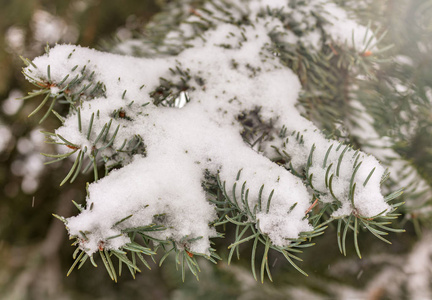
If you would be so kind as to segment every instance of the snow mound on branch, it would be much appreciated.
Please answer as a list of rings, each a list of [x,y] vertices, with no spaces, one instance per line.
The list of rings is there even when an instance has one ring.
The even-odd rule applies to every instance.
[[[165,226],[165,230],[148,233],[158,239],[170,239],[192,252],[209,254],[209,238],[216,236],[216,230],[209,225],[217,217],[215,209],[207,200],[202,185],[205,173],[218,174],[225,184],[227,194],[233,197],[240,194],[240,186],[244,183],[248,190],[248,206],[253,209],[259,205],[260,187],[264,185],[261,195],[262,209],[257,212],[257,229],[269,236],[274,245],[286,246],[302,232],[313,229],[304,216],[313,199],[302,180],[250,147],[241,137],[242,126],[237,118],[240,114],[260,108],[260,118],[271,121],[275,129],[285,127],[289,132],[301,131],[307,144],[289,143],[286,149],[296,167],[303,168],[313,143],[320,151],[315,165],[322,165],[322,156],[331,142],[324,138],[313,124],[302,117],[295,107],[301,85],[296,75],[281,63],[267,48],[272,42],[268,34],[273,28],[285,26],[277,19],[257,19],[253,26],[241,27],[223,23],[190,42],[191,47],[172,57],[148,59],[110,54],[76,46],[60,45],[52,49],[49,54],[35,59],[36,68],[28,67],[36,78],[46,78],[48,65],[52,81],[58,83],[69,74],[67,83],[83,73],[83,67],[94,73],[91,81],[85,80],[73,88],[73,92],[92,82],[102,82],[105,88],[103,96],[85,99],[80,106],[80,115],[83,128],[78,128],[77,114],[71,113],[56,133],[83,149],[91,149],[97,135],[111,119],[111,128],[120,128],[111,148],[101,151],[102,157],[112,155],[112,149],[120,149],[124,142],[136,136],[142,137],[146,148],[146,156],[136,155],[130,163],[90,185],[86,209],[78,216],[67,219],[70,236],[86,236],[79,245],[89,254],[95,253],[102,242],[106,249],[118,249],[130,241],[124,230],[154,224]],[[362,183],[372,167],[377,171],[363,193],[356,197],[356,204],[365,216],[373,216],[388,208],[379,190],[379,177],[384,171],[377,161],[371,161],[358,175]],[[162,82],[179,82],[180,73],[187,73],[186,93],[190,101],[181,109],[154,105],[152,97]],[[347,196],[347,184],[351,179],[352,162],[347,160],[333,186],[343,210],[338,215],[350,214],[353,209]],[[251,21],[267,2],[252,1]],[[272,1],[267,4],[276,9],[287,1]],[[112,118],[115,111],[121,111],[129,118]],[[316,168],[316,178],[322,180],[325,175],[321,168]],[[90,120],[94,120],[89,139],[87,135]],[[242,169],[237,189],[235,184],[238,171]],[[339,156],[331,154],[329,163],[336,161]],[[185,237],[195,240],[190,243],[185,242]],[[119,220],[131,215],[128,219],[118,224]],[[242,209],[246,209],[245,204],[239,204]]]

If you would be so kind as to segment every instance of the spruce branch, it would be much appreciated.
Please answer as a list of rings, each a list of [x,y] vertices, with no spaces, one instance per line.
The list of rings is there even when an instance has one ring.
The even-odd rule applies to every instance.
[[[209,0],[188,12],[180,9],[174,21],[178,25],[169,32],[162,30],[160,39],[149,38],[142,46],[147,58],[113,55],[73,46],[57,46],[32,62],[23,59],[27,66],[24,70],[25,77],[40,89],[28,95],[45,97],[30,116],[49,106],[41,122],[52,112],[63,123],[55,132],[46,133],[48,141],[63,150],[60,154],[44,154],[58,161],[74,157],[71,168],[61,183],[73,182],[80,172],[93,170],[94,182],[88,186],[87,207],[77,206],[81,213],[74,218],[62,219],[77,247],[70,272],[76,267],[80,268],[88,259],[96,266],[93,256],[98,254],[111,279],[117,281],[125,264],[133,278],[139,271],[137,259],[150,268],[144,254],[154,261],[158,250],[163,252],[160,266],[172,252],[184,280],[187,268],[197,279],[200,269],[196,258],[202,256],[213,262],[221,258],[211,246],[211,238],[221,237],[227,228],[235,228],[234,241],[229,245],[228,264],[243,245],[250,247],[252,274],[256,280],[272,279],[268,256],[273,251],[281,253],[296,270],[307,275],[296,263],[303,248],[313,246],[312,239],[323,234],[330,223],[337,220],[337,241],[341,252],[346,256],[346,239],[349,232],[353,233],[356,252],[360,258],[359,233],[366,229],[383,242],[388,231],[401,231],[391,227],[389,221],[398,217],[393,211],[402,204],[388,204],[402,193],[399,190],[383,197],[380,186],[388,174],[378,161],[345,143],[327,139],[318,128],[327,129],[334,134],[337,124],[349,114],[353,79],[360,75],[373,74],[375,65],[381,63],[379,54],[389,47],[375,48],[383,37],[374,36],[370,27],[354,26],[361,34],[339,30],[336,26],[353,26],[343,10],[333,4],[298,2],[284,8],[271,4],[264,6],[256,1],[254,9],[222,0]],[[341,21],[331,11],[336,9],[342,15]],[[263,256],[257,258],[258,247],[263,248]],[[105,167],[104,177],[99,174],[101,164]],[[56,108],[65,104],[67,114]]]

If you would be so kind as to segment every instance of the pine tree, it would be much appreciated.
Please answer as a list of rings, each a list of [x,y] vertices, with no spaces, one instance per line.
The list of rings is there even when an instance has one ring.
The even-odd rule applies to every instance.
[[[48,143],[55,144],[57,153],[44,155],[52,159],[48,164],[71,158],[73,164],[59,185],[75,181],[82,172],[93,172],[94,181],[87,186],[87,198],[74,203],[80,214],[71,218],[57,217],[64,222],[76,249],[71,270],[82,267],[87,261],[97,267],[96,259],[98,255],[112,280],[116,281],[124,268],[133,276],[157,257],[160,266],[170,254],[180,267],[183,280],[188,269],[197,277],[200,270],[197,258],[201,256],[214,263],[221,259],[223,250],[212,246],[220,237],[231,236],[227,257],[228,265],[242,244],[249,251],[252,276],[257,280],[272,279],[269,255],[274,252],[305,276],[297,253],[313,245],[316,237],[322,235],[333,241],[345,256],[351,248],[361,258],[362,241],[370,235],[388,243],[388,232],[402,232],[396,211],[402,204],[401,196],[404,189],[402,212],[418,221],[429,217],[430,181],[427,176],[430,165],[410,160],[410,152],[417,146],[404,141],[425,140],[424,123],[429,124],[427,84],[412,86],[406,72],[414,68],[400,56],[392,57],[397,52],[371,14],[370,6],[362,7],[350,1],[335,3],[323,1],[220,1],[173,2],[146,27],[146,36],[106,45],[106,50],[115,54],[69,45],[58,45],[32,61],[25,59],[24,75],[36,88],[25,99],[42,96],[41,104],[29,115],[39,115],[42,122],[51,115],[59,119],[59,127],[53,132],[44,132]],[[356,19],[354,11],[358,17],[367,12],[372,22],[361,24]],[[325,232],[328,226],[334,226],[336,238]]]

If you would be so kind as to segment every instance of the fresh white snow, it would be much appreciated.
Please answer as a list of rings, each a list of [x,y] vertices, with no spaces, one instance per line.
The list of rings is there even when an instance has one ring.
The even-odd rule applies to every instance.
[[[268,235],[275,246],[286,246],[302,232],[313,229],[304,214],[314,200],[310,191],[300,179],[269,159],[275,155],[270,148],[260,154],[244,142],[241,136],[242,125],[236,120],[238,115],[261,106],[260,117],[264,120],[272,120],[275,129],[287,128],[289,142],[283,145],[287,138],[277,139],[272,144],[287,152],[295,169],[301,171],[306,165],[311,147],[316,145],[309,173],[314,174],[312,182],[314,187],[323,194],[321,201],[330,202],[336,201],[328,191],[327,167],[332,166],[328,174],[333,175],[333,193],[342,205],[332,216],[339,217],[355,212],[368,218],[389,209],[380,191],[380,180],[385,169],[372,157],[326,139],[311,122],[302,117],[295,105],[302,87],[296,75],[267,50],[272,41],[267,34],[274,29],[283,30],[283,24],[276,18],[256,19],[256,15],[268,5],[275,9],[284,6],[288,1],[250,1],[247,6],[250,19],[254,20],[254,26],[239,27],[221,22],[198,38],[190,41],[192,47],[184,50],[178,56],[151,59],[117,55],[71,45],[58,45],[47,54],[32,61],[38,68],[28,67],[27,74],[46,81],[48,65],[52,82],[57,83],[69,75],[62,87],[52,86],[51,91],[56,94],[86,67],[86,73],[94,72],[93,78],[71,88],[71,92],[77,92],[86,84],[102,82],[106,88],[104,97],[92,99],[84,93],[80,111],[83,128],[79,131],[76,113],[70,113],[56,133],[83,149],[91,149],[98,134],[106,123],[112,120],[110,135],[119,126],[118,134],[113,144],[113,149],[119,149],[125,140],[130,140],[136,135],[142,136],[146,149],[146,157],[136,155],[130,163],[90,185],[86,208],[80,215],[66,219],[70,236],[79,236],[85,231],[87,239],[79,244],[89,255],[97,251],[100,241],[104,241],[106,249],[118,249],[130,241],[127,235],[106,239],[120,234],[122,229],[143,226],[158,222],[165,226],[167,230],[150,233],[156,238],[174,240],[191,251],[209,255],[209,238],[217,236],[215,229],[208,225],[217,218],[215,207],[206,199],[202,184],[205,170],[218,175],[226,185],[227,194],[231,195],[238,171],[242,170],[235,190],[239,196],[242,183],[246,182],[249,206],[253,208],[258,202],[259,189],[263,185],[264,208],[270,193],[274,190],[269,211],[263,210],[257,213],[257,228]],[[160,77],[176,82],[180,79],[169,71],[177,67],[192,75],[187,93],[190,101],[181,108],[155,106],[150,95],[160,84]],[[343,10],[331,3],[316,0],[314,3],[323,7],[332,23],[327,25],[335,42],[350,43],[353,30],[361,37],[355,39],[356,47],[360,47],[367,29],[356,25]],[[312,31],[301,40],[318,49],[321,38],[318,33]],[[179,243],[185,236],[192,238],[203,237],[187,245]],[[294,130],[304,136],[304,143],[299,143],[291,134]],[[130,120],[112,117],[114,112],[122,110]],[[94,113],[94,119],[90,139],[86,139],[89,124]],[[353,208],[350,197],[352,183],[356,184]],[[286,38],[294,43],[300,39],[289,32]],[[113,152],[108,148],[98,154],[110,156]],[[130,215],[134,215],[117,226],[113,224]],[[205,85],[198,85],[194,77],[202,78]],[[374,168],[374,173],[364,187],[364,182]],[[355,178],[350,175],[360,162]],[[163,214],[162,221],[154,216]],[[326,153],[332,147],[324,165]],[[167,38],[176,38],[177,32]],[[251,67],[258,71],[252,74]],[[103,146],[100,140],[96,146]],[[238,6],[245,5],[239,0]],[[343,160],[339,159],[344,150]],[[66,146],[64,152],[71,151]]]

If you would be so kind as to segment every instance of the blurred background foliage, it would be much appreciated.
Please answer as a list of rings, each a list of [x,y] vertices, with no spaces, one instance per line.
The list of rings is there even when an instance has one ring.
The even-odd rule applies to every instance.
[[[92,0],[62,1],[0,0],[0,174],[0,299],[265,299],[324,299],[344,295],[352,295],[372,299],[392,299],[391,288],[378,280],[371,284],[372,278],[386,268],[406,276],[410,275],[403,267],[403,260],[413,256],[420,237],[415,232],[411,222],[404,223],[408,233],[390,236],[391,247],[370,236],[362,235],[361,245],[364,259],[358,259],[353,248],[348,250],[348,257],[344,257],[338,252],[334,227],[329,229],[325,236],[316,239],[317,245],[301,256],[305,261],[300,265],[311,276],[303,277],[281,258],[274,254],[270,256],[274,283],[258,283],[254,281],[249,268],[248,250],[241,251],[242,259],[229,267],[222,261],[215,267],[203,260],[199,283],[190,275],[183,284],[173,262],[168,260],[162,268],[154,264],[151,271],[145,270],[134,281],[126,273],[116,285],[111,281],[104,268],[93,268],[89,263],[66,278],[66,273],[72,263],[71,252],[63,224],[51,216],[52,212],[66,217],[76,214],[71,199],[83,201],[86,178],[82,177],[72,184],[59,189],[62,171],[70,161],[44,166],[40,152],[50,152],[39,131],[53,129],[58,121],[51,117],[39,126],[36,118],[27,119],[27,115],[35,108],[37,101],[26,103],[17,99],[32,89],[20,72],[22,65],[19,55],[32,59],[43,53],[46,44],[69,43],[105,49],[119,40],[126,40],[138,34],[145,34],[144,26],[154,14],[158,13],[169,1],[145,0],[112,1]],[[369,95],[379,94],[382,105],[370,108],[383,122],[374,126],[397,141],[393,149],[414,164],[428,183],[432,184],[432,111],[425,109],[414,112],[417,119],[415,134],[408,135],[401,131],[405,118],[397,118],[401,109],[385,102],[403,103],[407,97],[429,102],[432,97],[432,2],[423,0],[388,0],[384,1],[366,1],[371,9],[357,9],[364,23],[371,19],[388,31],[386,44],[394,44],[392,54],[400,60],[406,60],[404,64],[386,63],[382,69],[382,80],[377,80]],[[400,92],[397,100],[388,87],[386,73],[399,80]],[[216,241],[218,249],[226,248],[231,240],[229,236],[223,241]],[[353,8],[353,1],[339,0],[341,5]],[[424,229],[426,237],[423,242],[428,242],[428,229]],[[227,251],[221,252],[226,261]],[[348,290],[345,294],[336,290]]]

